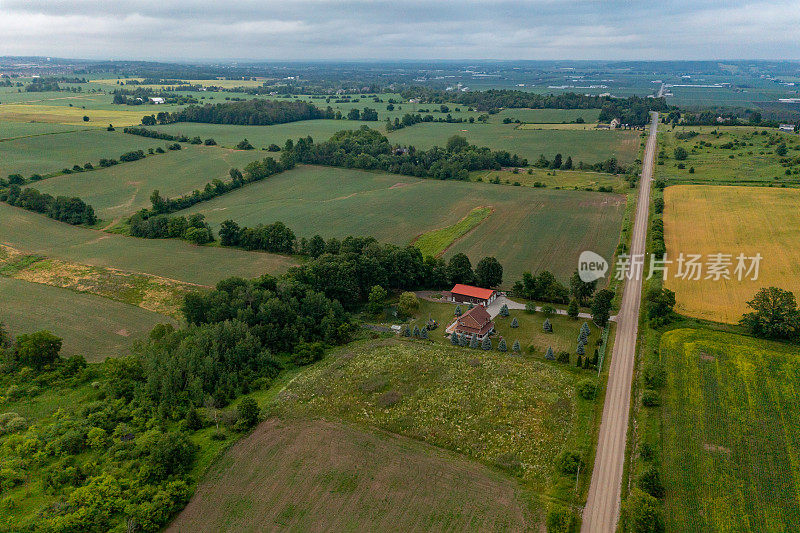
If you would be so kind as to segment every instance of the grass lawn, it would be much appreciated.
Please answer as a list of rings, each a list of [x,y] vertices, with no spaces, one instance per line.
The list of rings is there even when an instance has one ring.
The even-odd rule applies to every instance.
[[[155,324],[169,322],[177,325],[176,321],[163,315],[95,295],[76,292],[66,289],[4,277],[0,277],[0,299],[3,303],[0,313],[0,319],[14,335],[46,329],[63,339],[62,355],[80,354],[90,361],[97,361],[127,353],[134,339],[145,337]]]
[[[171,533],[203,530],[232,531],[276,530],[306,531],[313,530],[347,531],[426,530],[466,530],[519,531],[531,529],[540,518],[527,510],[530,504],[514,482],[484,466],[413,440],[340,423],[318,420],[283,421],[271,419],[258,426],[254,432],[237,443],[212,466],[192,500],[167,529]]]
[[[800,294],[800,234],[796,231],[800,224],[800,190],[789,188],[742,187],[691,185],[668,186],[664,192],[665,205],[664,218],[665,235],[668,257],[675,260],[680,253],[705,255],[719,253],[732,254],[731,280],[685,280],[675,277],[677,265],[672,264],[672,272],[666,280],[666,287],[676,292],[677,311],[686,315],[721,322],[736,323],[747,309],[746,304],[761,287],[775,286]],[[735,275],[736,257],[740,252],[749,257],[760,253],[762,257],[758,279],[754,281],[747,276],[740,282]]]
[[[281,273],[296,262],[289,257],[273,254],[249,252],[233,249],[209,246],[199,247],[180,240],[158,240],[142,239],[107,233],[61,223],[39,214],[0,203],[0,243],[30,254],[39,254],[52,258],[85,265],[114,268],[136,273],[145,273],[186,282],[211,285],[222,279],[232,276],[256,277],[266,273]]]
[[[24,137],[0,142],[0,176],[6,177],[8,174],[19,173],[26,177],[34,173],[44,174],[60,171],[66,167],[71,169],[76,164],[83,166],[87,161],[97,166],[100,158],[111,158],[118,159],[121,154],[138,149],[146,150],[151,147],[165,146],[165,141],[124,134],[119,131],[111,132],[99,129]],[[45,127],[40,131],[48,131]],[[30,130],[37,131],[38,127]]]
[[[797,458],[800,453],[800,397],[797,389],[800,382],[800,355],[796,347],[729,334],[704,330],[680,329],[663,334],[661,342],[661,359],[667,371],[667,381],[663,402],[662,478],[666,488],[665,513],[667,531],[800,531],[800,468]]]
[[[201,189],[214,179],[229,180],[229,170],[234,167],[241,168],[251,161],[267,157],[263,152],[221,149],[217,147],[184,145],[182,150],[153,155],[140,160],[121,164],[88,172],[63,175],[47,179],[35,185],[41,192],[55,195],[75,195],[92,205],[98,217],[104,220],[111,220],[130,215],[141,209],[151,207],[150,194],[157,188],[162,196],[173,197],[190,193],[196,189]]]
[[[316,232],[326,238],[353,235],[372,235],[380,241],[405,245],[424,232],[455,225],[477,207],[491,207],[494,212],[473,230],[451,246],[444,257],[459,252],[467,253],[475,265],[483,256],[494,255],[505,267],[505,283],[509,285],[526,270],[548,269],[564,280],[573,272],[581,251],[591,249],[610,257],[617,244],[625,200],[623,196],[588,192],[570,192],[496,185],[485,183],[450,182],[373,172],[325,167],[302,166],[194,206],[184,213],[202,212],[214,226],[229,218],[248,226],[280,220],[294,230],[298,237],[312,237]]]
[[[800,138],[796,135],[781,133],[773,128],[688,126],[682,126],[670,131],[666,128],[659,132],[659,157],[665,163],[655,165],[655,177],[678,183],[762,185],[800,185],[800,167],[797,162],[791,167],[792,175],[786,175],[787,167],[781,164],[782,157],[774,152],[780,143],[785,143],[788,149],[785,158],[800,159]],[[674,157],[674,149],[683,147],[688,154],[687,160],[677,161]],[[683,140],[676,138],[676,134],[691,132],[696,131],[699,135]],[[722,147],[735,142],[732,148]],[[768,135],[761,135],[761,131],[768,131]],[[685,168],[679,169],[678,164],[683,164]],[[690,173],[690,168],[694,168],[694,173]]]
[[[556,470],[554,461],[562,450],[575,450],[589,458],[594,420],[594,402],[581,399],[574,388],[580,380],[595,375],[570,366],[490,351],[460,349],[428,342],[386,339],[381,341],[351,344],[335,352],[322,362],[296,378],[279,396],[269,411],[284,419],[319,417],[373,426],[457,452],[499,469],[516,478],[536,493],[572,502],[582,497],[575,494],[574,477],[565,477]]]
[[[505,338],[509,353],[515,340],[519,340],[523,353],[541,360],[548,347],[552,347],[555,353],[566,351],[570,353],[571,363],[575,364],[577,357],[575,350],[580,329],[585,320],[581,319],[576,320],[563,315],[553,315],[547,316],[541,312],[530,314],[522,310],[510,310],[510,316],[505,318],[499,316],[494,319],[496,334],[492,337],[493,349],[497,349],[500,337]],[[409,323],[412,330],[415,324],[422,328],[430,317],[439,322],[439,328],[430,332],[430,340],[450,346],[450,337],[444,337],[444,331],[455,319],[454,312],[457,304],[433,302],[421,299],[419,311]],[[591,356],[596,346],[596,342],[601,336],[603,332],[588,320],[591,332],[585,352]],[[544,333],[543,328],[544,319],[549,319],[553,327],[553,333]],[[519,324],[519,328],[512,328],[510,324],[515,316]],[[467,312],[467,306],[461,305],[462,312]]]
[[[540,129],[534,130],[518,128],[513,124],[469,124],[424,123],[392,132],[387,136],[392,143],[406,144],[425,149],[434,145],[445,146],[448,138],[454,135],[464,136],[471,144],[490,147],[495,150],[504,150],[528,159],[529,164],[538,159],[542,153],[551,160],[558,152],[565,158],[570,155],[574,162],[596,163],[614,156],[623,164],[630,164],[637,158],[640,141],[640,132],[630,131],[604,131],[594,130],[587,124],[586,130],[564,129]]]

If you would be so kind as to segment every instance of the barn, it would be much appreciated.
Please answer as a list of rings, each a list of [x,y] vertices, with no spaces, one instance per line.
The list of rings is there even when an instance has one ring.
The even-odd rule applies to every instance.
[[[451,291],[451,295],[450,300],[455,303],[461,303],[487,306],[493,302],[497,296],[497,291],[478,287],[460,284],[456,284]]]
[[[494,331],[494,325],[489,314],[483,306],[476,306],[459,317],[446,329],[446,333],[453,334],[464,335],[470,339],[475,335],[479,341],[483,339]]]

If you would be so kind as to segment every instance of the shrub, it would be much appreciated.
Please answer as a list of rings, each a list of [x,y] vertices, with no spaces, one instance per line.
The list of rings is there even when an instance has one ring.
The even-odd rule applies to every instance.
[[[549,509],[546,520],[546,527],[547,533],[569,533],[573,530],[574,517],[570,510],[565,506],[558,504],[553,504]]]
[[[569,352],[563,351],[558,353],[557,360],[558,362],[566,364],[569,364],[570,360],[570,356]]]
[[[564,450],[558,457],[556,461],[557,469],[562,473],[568,475],[575,475],[578,471],[579,468],[583,468],[583,462],[579,453],[574,451]]]
[[[237,409],[239,424],[245,429],[249,429],[255,426],[258,422],[260,414],[260,410],[255,400],[249,397],[244,397],[237,407]]]
[[[578,383],[577,387],[578,393],[581,397],[587,400],[592,400],[596,397],[597,391],[597,386],[594,380],[589,379],[585,379]]]
[[[651,465],[650,467],[641,474],[638,480],[638,485],[643,491],[656,498],[663,498],[665,494],[665,490],[658,471],[656,467]]]
[[[644,380],[646,387],[650,389],[659,389],[664,386],[666,379],[666,373],[660,363],[650,363],[645,366],[643,372]]]
[[[657,499],[637,488],[635,488],[631,493],[623,504],[622,509],[622,515],[626,525],[626,529],[635,533],[661,533],[665,530],[663,520]]]
[[[642,404],[646,407],[656,407],[660,405],[660,397],[658,392],[654,390],[650,389],[646,389],[642,396]]]

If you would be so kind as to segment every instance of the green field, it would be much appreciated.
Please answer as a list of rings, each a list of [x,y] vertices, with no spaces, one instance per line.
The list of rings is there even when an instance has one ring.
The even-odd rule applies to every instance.
[[[42,192],[54,195],[75,195],[92,205],[98,217],[107,221],[130,215],[143,208],[151,208],[150,195],[157,188],[162,196],[173,197],[189,193],[196,189],[201,189],[214,179],[228,180],[230,167],[242,168],[251,161],[265,157],[264,152],[254,151],[231,150],[214,147],[184,145],[182,150],[153,155],[141,160],[117,165],[88,172],[57,176],[43,181],[35,186]]]
[[[800,449],[800,397],[797,392],[800,381],[800,356],[796,347],[729,334],[704,330],[680,329],[666,333],[661,340],[661,358],[667,372],[662,424],[663,438],[662,474],[666,490],[665,513],[667,531],[800,531],[800,466],[797,460]]]
[[[544,124],[553,123],[553,124],[574,122],[577,118],[582,118],[587,124],[596,123],[601,109],[518,109],[504,109],[492,117],[492,121],[499,122],[506,118],[514,120],[519,120],[525,123]]]
[[[625,197],[599,193],[522,188],[484,183],[452,182],[327,167],[301,166],[295,169],[192,207],[186,213],[202,212],[214,226],[229,218],[248,226],[280,220],[294,230],[298,237],[310,237],[317,233],[326,238],[353,235],[372,235],[380,241],[404,245],[422,233],[455,224],[477,207],[490,206],[495,211],[473,230],[451,246],[445,256],[460,252],[466,253],[475,264],[481,257],[495,255],[505,267],[505,284],[509,285],[526,270],[549,269],[565,281],[575,268],[580,251],[591,249],[610,257],[618,242],[619,229],[625,205]]]
[[[378,122],[368,122],[344,120],[308,120],[268,126],[248,126],[217,124],[193,123],[179,123],[150,127],[150,129],[166,132],[174,135],[183,134],[190,137],[199,136],[204,139],[213,137],[220,146],[232,147],[245,138],[257,149],[267,148],[271,143],[283,147],[287,139],[296,140],[301,137],[311,136],[316,142],[328,140],[333,134],[341,130],[356,129],[364,125],[384,131],[383,124]],[[265,154],[277,157],[281,154]]]
[[[148,240],[101,232],[58,222],[41,215],[0,203],[0,244],[5,244],[26,253],[34,253],[77,263],[115,268],[132,272],[141,272],[192,283],[211,285],[222,279],[232,276],[255,277],[268,272],[275,273],[282,272],[294,263],[292,259],[274,254],[248,252],[217,247],[199,247],[179,240]]]
[[[485,351],[431,344],[424,341],[387,340],[373,345],[353,344],[335,352],[324,361],[300,375],[280,394],[270,410],[282,418],[326,418],[373,426],[457,452],[505,471],[538,493],[572,502],[576,495],[574,476],[568,479],[556,471],[554,462],[561,450],[578,450],[588,460],[593,432],[594,402],[581,399],[574,390],[577,383],[592,373],[531,357],[516,357],[495,351]]]
[[[679,183],[754,185],[800,185],[800,164],[791,165],[791,175],[786,175],[787,166],[781,164],[782,157],[775,152],[780,143],[785,143],[788,149],[785,158],[800,159],[800,140],[797,135],[781,133],[773,128],[688,126],[681,126],[672,131],[659,132],[659,160],[664,162],[655,166],[655,177]],[[687,160],[677,161],[674,156],[674,149],[683,147],[688,153]],[[676,133],[692,131],[700,134],[684,140],[675,138]],[[738,142],[732,149],[723,148],[727,143]],[[767,131],[768,135],[761,135],[762,131]],[[685,169],[677,168],[682,163]]]
[[[83,127],[77,128],[74,126],[58,124],[28,123],[10,122],[0,122],[0,141],[6,141],[11,139],[56,133],[72,132],[78,130],[86,130],[87,128]]]
[[[82,166],[89,161],[97,167],[100,158],[111,158],[118,159],[121,154],[129,151],[141,149],[146,150],[151,147],[165,146],[165,141],[124,134],[119,131],[112,132],[96,129],[21,138],[0,142],[0,176],[4,177],[8,174],[19,173],[26,177],[34,173],[45,174],[59,171],[66,167],[71,168],[77,164]]]
[[[90,361],[99,361],[111,356],[118,356],[128,353],[134,339],[146,336],[155,324],[168,322],[177,325],[176,321],[168,317],[133,306],[90,294],[78,293],[70,290],[8,278],[0,277],[0,323],[4,323],[13,335],[46,329],[63,339],[62,355],[80,354]]]
[[[493,171],[476,171],[472,173],[472,179],[476,180],[479,178],[483,181],[487,182],[498,179],[505,184],[513,184],[517,182],[522,186],[534,187],[537,181],[549,188],[558,189],[590,189],[597,190],[601,187],[611,187],[614,192],[625,194],[631,191],[629,184],[619,175],[596,172],[572,170],[553,170],[538,168],[531,168],[527,169],[520,169],[517,173],[507,170]]]
[[[588,163],[600,162],[614,156],[623,164],[630,164],[637,158],[640,142],[640,132],[595,130],[590,125],[586,125],[587,130],[577,129],[545,129],[537,130],[517,128],[514,124],[469,124],[424,123],[392,132],[387,136],[391,142],[426,149],[434,145],[445,146],[448,138],[454,135],[464,136],[471,144],[490,147],[495,150],[504,150],[528,159],[529,163],[534,162],[542,154],[551,159],[559,152],[565,158],[570,155],[576,165],[581,161]]]

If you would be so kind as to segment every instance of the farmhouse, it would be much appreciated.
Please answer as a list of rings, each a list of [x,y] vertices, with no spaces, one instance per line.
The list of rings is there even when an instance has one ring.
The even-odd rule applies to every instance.
[[[459,317],[446,329],[446,333],[453,334],[464,335],[471,340],[475,335],[478,340],[482,340],[494,331],[494,324],[489,314],[483,306],[476,306]]]
[[[468,303],[477,304],[482,306],[486,306],[492,303],[497,296],[497,291],[483,288],[460,284],[456,284],[451,291],[451,301],[457,303]]]
[[[781,131],[790,132],[794,133],[794,125],[792,124],[780,124],[779,126],[779,130]]]
[[[149,99],[150,103],[155,104],[163,104],[165,103],[165,99],[161,97],[150,97]]]

